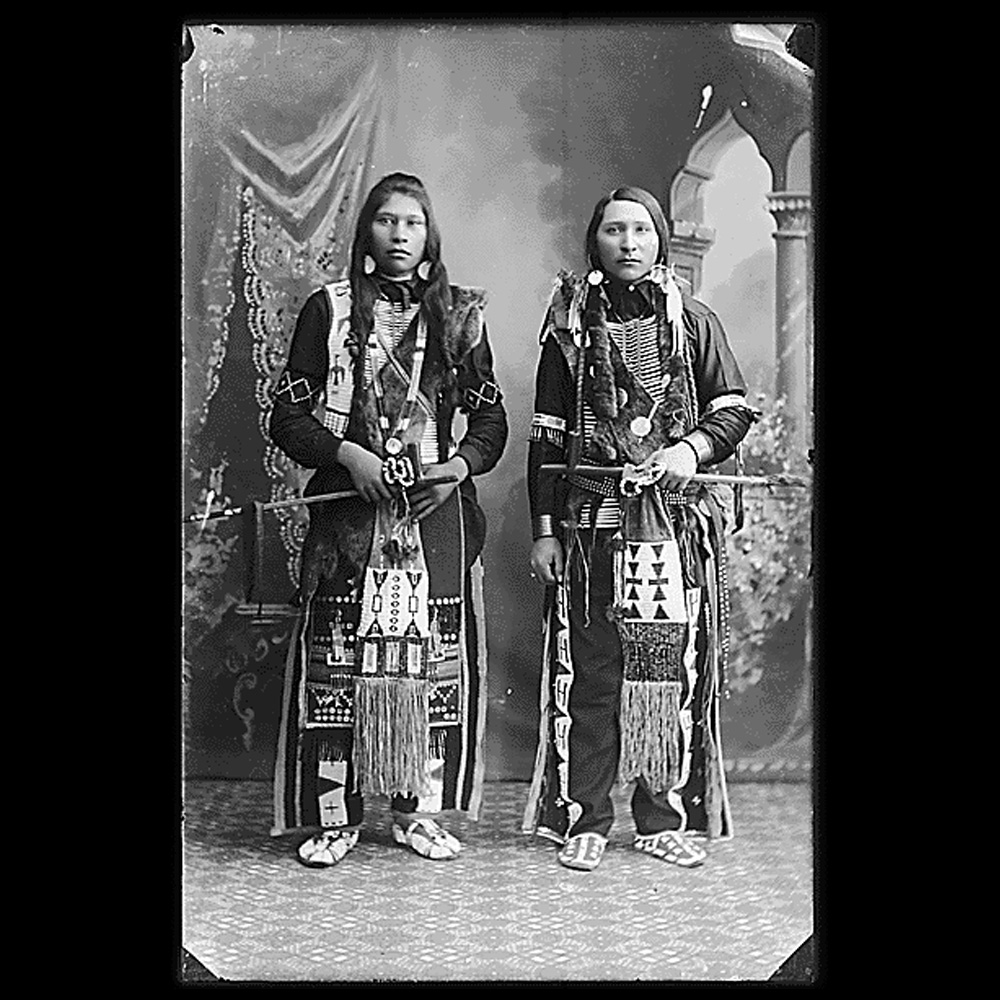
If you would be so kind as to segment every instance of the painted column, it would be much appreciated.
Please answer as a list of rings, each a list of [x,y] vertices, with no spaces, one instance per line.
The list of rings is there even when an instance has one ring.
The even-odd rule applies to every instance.
[[[810,229],[811,200],[810,195],[776,191],[768,196],[767,207],[777,221],[777,231],[772,235],[776,241],[776,394],[786,398],[786,408],[796,449],[804,459],[809,437],[808,342],[809,294],[807,241]]]

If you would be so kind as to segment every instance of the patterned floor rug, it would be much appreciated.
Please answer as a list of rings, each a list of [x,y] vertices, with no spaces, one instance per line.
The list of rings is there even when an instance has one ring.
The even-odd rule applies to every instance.
[[[386,800],[372,800],[358,847],[338,866],[327,870],[304,869],[291,856],[299,837],[269,837],[271,784],[252,781],[190,780],[185,785],[182,944],[217,978],[234,981],[319,981],[660,980],[727,981],[766,980],[813,933],[811,797],[809,784],[742,784],[730,788],[736,837],[710,845],[710,860],[702,867],[686,871],[631,850],[631,824],[625,796],[616,795],[616,822],[606,856],[595,873],[574,872],[557,865],[554,844],[518,833],[528,785],[517,782],[488,783],[478,824],[452,813],[444,824],[464,842],[463,854],[448,862],[431,862],[392,844]]]

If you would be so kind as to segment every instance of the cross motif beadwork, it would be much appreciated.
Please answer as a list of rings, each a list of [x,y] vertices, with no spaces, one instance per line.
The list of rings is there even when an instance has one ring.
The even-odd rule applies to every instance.
[[[470,387],[465,390],[464,396],[466,404],[470,409],[477,410],[482,404],[491,405],[497,401],[499,394],[499,387],[494,383],[484,381],[478,390]]]
[[[303,376],[293,380],[287,371],[282,374],[274,394],[279,397],[285,396],[288,400],[294,404],[310,400],[315,392],[310,388],[309,383]],[[304,394],[298,394],[302,387],[304,387]]]

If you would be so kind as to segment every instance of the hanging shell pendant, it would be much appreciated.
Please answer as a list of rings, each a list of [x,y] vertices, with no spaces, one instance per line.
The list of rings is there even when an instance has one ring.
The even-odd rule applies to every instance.
[[[647,436],[652,430],[652,418],[659,405],[659,401],[655,401],[648,416],[639,416],[634,418],[630,424],[630,430],[635,437],[641,439]]]
[[[385,444],[385,450],[390,455],[397,455],[401,453],[403,449],[403,443],[396,437],[390,437]]]

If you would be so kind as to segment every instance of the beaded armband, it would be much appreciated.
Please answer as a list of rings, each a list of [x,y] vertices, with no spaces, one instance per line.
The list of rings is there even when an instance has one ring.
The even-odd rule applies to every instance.
[[[465,407],[468,411],[476,411],[483,405],[492,405],[499,401],[502,397],[499,386],[495,383],[490,381],[482,381],[478,388],[472,387],[466,388],[463,395]]]
[[[322,387],[317,384],[314,388],[306,376],[297,376],[293,377],[289,371],[285,370],[280,377],[275,387],[274,392],[275,399],[279,399],[283,402],[293,404],[312,403],[320,394]]]
[[[728,393],[714,398],[709,402],[705,408],[704,415],[707,416],[721,409],[730,408],[741,408],[753,410],[742,394],[736,393]]]
[[[536,412],[533,416],[529,437],[529,441],[543,441],[563,449],[565,445],[566,420],[549,414]]]

